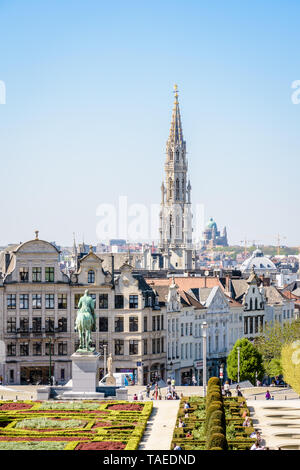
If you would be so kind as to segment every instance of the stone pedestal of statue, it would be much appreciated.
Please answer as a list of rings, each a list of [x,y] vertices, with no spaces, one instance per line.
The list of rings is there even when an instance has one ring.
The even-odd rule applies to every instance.
[[[116,380],[114,376],[112,375],[111,375],[107,377],[106,380],[106,385],[115,386],[116,384]]]
[[[71,355],[72,365],[72,392],[91,392],[95,393],[97,387],[99,383],[99,376],[98,372],[99,368],[99,362],[100,354],[96,352],[84,352],[80,351],[80,354],[78,351]]]

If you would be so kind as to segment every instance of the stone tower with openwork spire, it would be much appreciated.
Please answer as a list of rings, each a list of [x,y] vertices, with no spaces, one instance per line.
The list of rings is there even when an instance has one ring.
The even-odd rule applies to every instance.
[[[160,242],[159,247],[163,257],[163,267],[167,269],[192,269],[193,265],[192,230],[191,195],[191,186],[187,176],[188,167],[186,155],[186,144],[183,135],[178,96],[178,89],[176,84],[173,91],[175,96],[170,131],[166,146],[165,179],[161,187],[160,235]]]

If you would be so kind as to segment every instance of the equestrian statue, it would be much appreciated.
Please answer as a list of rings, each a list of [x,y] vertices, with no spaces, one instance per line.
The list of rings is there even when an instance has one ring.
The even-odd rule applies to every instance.
[[[76,352],[93,352],[95,349],[90,347],[91,343],[91,332],[96,324],[95,314],[94,309],[95,308],[94,301],[90,295],[88,289],[86,289],[84,295],[80,299],[78,305],[78,309],[75,324],[75,331],[78,331],[79,335],[80,342],[79,347]]]

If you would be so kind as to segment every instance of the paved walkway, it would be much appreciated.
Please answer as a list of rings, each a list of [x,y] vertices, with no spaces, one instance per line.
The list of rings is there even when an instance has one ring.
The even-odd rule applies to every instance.
[[[158,400],[153,402],[153,410],[148,422],[144,435],[139,446],[139,450],[170,450],[172,439],[179,407],[180,400]]]
[[[263,440],[263,444],[273,450],[277,450],[280,448],[283,450],[300,450],[300,399],[273,400],[247,400],[247,404],[250,410],[253,421],[254,428],[259,429]]]

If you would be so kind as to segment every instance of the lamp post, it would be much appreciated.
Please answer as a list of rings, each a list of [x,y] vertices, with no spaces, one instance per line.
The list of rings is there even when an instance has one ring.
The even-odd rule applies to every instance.
[[[107,363],[106,359],[106,355],[107,351],[106,352],[107,345],[105,344],[103,345],[104,351],[104,378],[106,374],[106,361]]]
[[[240,348],[238,345],[237,349],[238,357],[238,376],[237,380],[239,384],[240,381]]]
[[[49,384],[51,387],[52,383],[51,377],[52,375],[52,338],[50,335],[49,340]]]
[[[206,345],[207,339],[207,328],[208,326],[206,321],[204,321],[201,326],[202,330],[203,346],[203,392],[204,398],[206,395],[207,376],[206,365],[207,367],[206,360],[206,355],[207,343]]]

